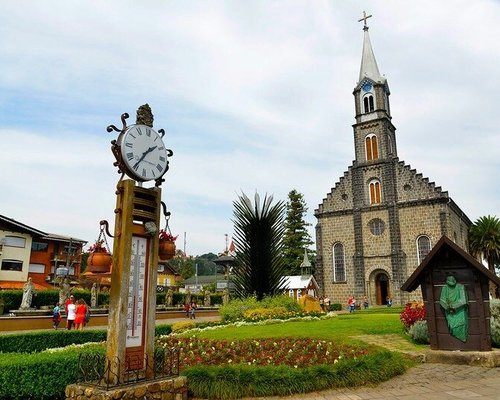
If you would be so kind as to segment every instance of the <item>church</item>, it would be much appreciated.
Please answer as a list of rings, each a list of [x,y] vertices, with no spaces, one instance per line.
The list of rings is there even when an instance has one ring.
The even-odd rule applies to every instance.
[[[315,275],[324,297],[329,297],[333,303],[345,305],[349,296],[353,294],[359,303],[366,295],[370,305],[384,305],[389,297],[393,305],[400,305],[412,300],[420,299],[420,292],[406,293],[399,289],[442,236],[447,236],[463,249],[467,249],[467,235],[471,221],[445,191],[398,158],[396,129],[392,122],[388,81],[379,71],[370,40],[366,13],[363,14],[364,28],[363,50],[359,77],[353,92],[355,105],[354,144],[355,159],[315,210],[316,224],[316,246],[317,254]]]

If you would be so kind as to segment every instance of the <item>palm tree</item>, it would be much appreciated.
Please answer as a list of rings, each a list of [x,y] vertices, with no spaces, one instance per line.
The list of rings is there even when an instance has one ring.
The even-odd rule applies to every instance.
[[[469,247],[471,254],[477,257],[484,257],[487,261],[489,270],[495,275],[495,263],[498,263],[500,259],[500,220],[496,217],[487,215],[476,220],[469,230]],[[498,297],[498,293],[495,294],[494,284],[490,284],[490,291],[494,297]]]
[[[272,206],[273,197],[265,195],[261,206],[259,194],[255,193],[255,206],[243,192],[237,201],[233,201],[234,209],[234,214],[235,235],[234,240],[236,251],[234,274],[232,278],[237,296],[241,297],[255,295],[259,301],[266,295],[274,295],[282,292],[281,284],[285,273],[285,266],[282,256],[284,225],[283,225],[285,204],[281,201]]]

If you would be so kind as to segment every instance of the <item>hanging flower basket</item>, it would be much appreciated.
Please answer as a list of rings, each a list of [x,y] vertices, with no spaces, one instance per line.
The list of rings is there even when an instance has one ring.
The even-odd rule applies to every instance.
[[[167,260],[172,259],[175,255],[176,248],[175,241],[177,238],[177,236],[173,236],[171,233],[164,229],[161,229],[159,235],[159,252],[158,250],[160,260]]]
[[[103,246],[103,241],[98,241],[88,249],[90,253],[87,261],[87,271],[94,273],[107,273],[110,271],[112,263],[112,257],[107,248]]]

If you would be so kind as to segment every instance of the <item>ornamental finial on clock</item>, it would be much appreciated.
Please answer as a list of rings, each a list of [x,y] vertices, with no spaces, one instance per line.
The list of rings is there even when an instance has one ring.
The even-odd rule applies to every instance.
[[[150,106],[146,103],[146,104],[140,106],[137,111],[136,122],[136,124],[145,125],[151,127],[153,127],[154,115],[153,117],[152,111]]]

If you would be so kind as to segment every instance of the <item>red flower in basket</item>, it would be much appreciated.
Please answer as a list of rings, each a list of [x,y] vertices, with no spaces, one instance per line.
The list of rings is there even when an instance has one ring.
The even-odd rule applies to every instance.
[[[168,233],[165,229],[161,229],[159,233],[159,239],[162,241],[169,241],[173,242],[177,239],[178,235],[177,236],[173,236],[169,231]]]
[[[171,233],[164,229],[161,229],[159,233],[159,249],[158,254],[160,260],[168,260],[174,257],[176,248],[174,243],[178,236],[173,236]]]
[[[89,247],[89,253],[109,253],[106,247],[102,245],[105,243],[103,242],[105,241],[102,240],[98,241]]]

